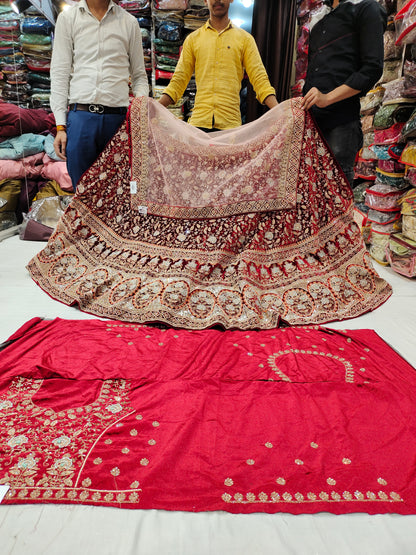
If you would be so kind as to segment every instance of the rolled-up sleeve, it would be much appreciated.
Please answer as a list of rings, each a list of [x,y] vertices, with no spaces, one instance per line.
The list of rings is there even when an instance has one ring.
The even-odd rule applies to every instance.
[[[383,72],[384,52],[384,47],[383,36],[386,26],[386,20],[384,12],[381,10],[379,5],[375,3],[364,3],[360,10],[359,8],[357,20],[359,29],[359,34],[361,58],[361,64],[360,69],[351,75],[345,82],[347,86],[366,94],[380,78]]]

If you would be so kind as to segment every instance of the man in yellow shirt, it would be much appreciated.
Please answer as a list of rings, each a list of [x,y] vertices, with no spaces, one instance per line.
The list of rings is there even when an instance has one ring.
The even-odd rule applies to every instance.
[[[233,25],[228,16],[229,7],[233,0],[204,0],[209,9],[210,17],[206,24],[192,33],[185,39],[181,55],[173,76],[159,101],[165,107],[175,103],[181,98],[194,72],[197,90],[193,112],[188,123],[208,131],[233,128],[241,125],[240,100],[241,84],[245,71],[260,102],[271,108],[277,105],[275,90],[270,83],[254,38],[247,32]]]

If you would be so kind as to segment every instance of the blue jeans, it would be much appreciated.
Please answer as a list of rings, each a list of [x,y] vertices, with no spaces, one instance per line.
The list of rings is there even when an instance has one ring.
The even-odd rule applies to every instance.
[[[67,160],[67,169],[71,179],[74,191],[79,180],[85,171],[92,165],[116,132],[126,118],[126,114],[99,114],[82,111],[69,111],[67,117],[67,146],[66,150]]]
[[[363,137],[361,123],[358,119],[337,127],[328,131],[321,131],[334,156],[340,165],[350,184],[352,187],[354,176],[354,165],[357,152],[362,148],[363,142]]]

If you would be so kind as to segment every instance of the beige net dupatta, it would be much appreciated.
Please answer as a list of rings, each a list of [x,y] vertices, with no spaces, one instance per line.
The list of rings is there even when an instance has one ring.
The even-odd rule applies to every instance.
[[[188,219],[214,218],[246,213],[293,208],[296,203],[296,188],[305,122],[305,113],[300,107],[299,99],[285,101],[269,111],[260,119],[235,129],[206,133],[178,119],[159,103],[151,98],[142,97],[134,100],[130,109],[129,120],[131,139],[131,198],[132,208],[140,213]]]

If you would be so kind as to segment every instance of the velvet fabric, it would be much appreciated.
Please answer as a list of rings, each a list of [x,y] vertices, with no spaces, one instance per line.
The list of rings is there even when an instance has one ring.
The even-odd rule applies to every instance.
[[[123,125],[94,164],[84,174],[77,187],[77,192],[46,246],[28,265],[32,278],[54,298],[98,316],[133,322],[159,322],[189,329],[201,329],[216,325],[231,329],[274,328],[283,320],[291,324],[316,324],[354,317],[376,308],[390,296],[392,288],[374,271],[357,225],[353,222],[353,199],[351,189],[309,115],[299,108],[299,99],[285,101],[250,126],[252,133],[249,142],[247,127],[206,134],[167,114],[166,119],[134,117],[153,99],[144,98],[133,101],[128,129]]]

